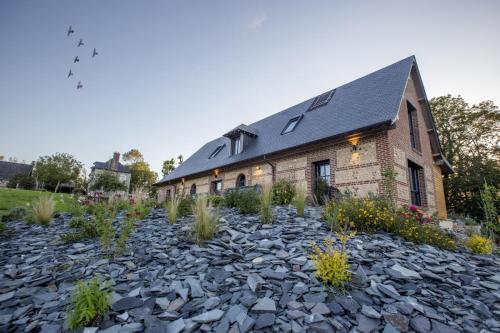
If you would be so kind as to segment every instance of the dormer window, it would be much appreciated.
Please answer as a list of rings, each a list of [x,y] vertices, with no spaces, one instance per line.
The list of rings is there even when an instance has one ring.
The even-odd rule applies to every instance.
[[[327,104],[331,99],[332,98],[334,93],[335,93],[335,90],[331,90],[320,95],[315,98],[310,106],[307,111],[311,111],[322,106]]]
[[[213,151],[209,157],[209,159],[211,159],[217,156],[221,150],[225,147],[225,145],[221,145],[219,146]]]
[[[257,137],[257,131],[253,128],[243,124],[240,125],[224,135],[231,140],[231,155],[235,155],[239,154],[243,151],[245,147],[249,146],[253,140]]]
[[[241,135],[240,137],[234,138],[232,141],[232,155],[236,155],[242,152],[242,142]]]

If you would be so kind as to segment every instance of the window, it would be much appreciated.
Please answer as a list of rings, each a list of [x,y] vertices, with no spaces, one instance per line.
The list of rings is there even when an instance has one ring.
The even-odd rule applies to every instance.
[[[419,140],[418,135],[418,125],[416,116],[417,116],[416,110],[414,106],[408,102],[407,103],[408,117],[410,136],[411,147],[415,149],[420,150]]]
[[[420,175],[422,168],[415,164],[409,161],[408,164],[408,168],[410,175],[410,187],[411,199],[411,203],[417,206],[422,206],[421,190]]]
[[[335,90],[331,90],[318,96],[315,98],[310,106],[307,111],[310,111],[314,109],[322,106],[328,103],[331,99],[335,92]]]
[[[241,136],[236,138],[232,140],[232,155],[236,155],[242,152],[242,143]]]
[[[331,177],[330,172],[330,162],[328,161],[322,161],[314,164],[315,168],[315,186],[317,187],[320,182],[323,182],[327,184],[327,186],[330,186],[330,181]]]
[[[212,192],[216,194],[220,195],[222,191],[222,180],[220,180],[212,182]]]
[[[221,145],[219,146],[213,151],[209,157],[209,159],[216,157],[220,151],[224,148],[225,145]]]
[[[196,184],[192,184],[190,190],[190,194],[191,196],[195,196],[196,195],[197,187],[196,189]]]
[[[237,187],[245,187],[246,185],[246,176],[244,174],[240,174],[237,179],[236,186]]]
[[[293,132],[302,118],[302,116],[300,116],[290,119],[284,128],[281,133],[282,135],[285,134],[292,132]]]

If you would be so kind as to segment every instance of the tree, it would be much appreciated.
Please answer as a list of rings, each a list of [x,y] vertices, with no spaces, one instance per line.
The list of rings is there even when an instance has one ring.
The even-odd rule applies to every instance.
[[[163,162],[163,166],[162,169],[163,176],[165,176],[169,174],[174,170],[176,166],[175,165],[175,161],[172,157],[170,160],[167,160]]]
[[[111,172],[104,171],[98,174],[89,189],[94,191],[98,190],[102,190],[106,192],[123,191],[127,191],[127,185],[120,181],[117,175]]]
[[[56,193],[61,183],[73,182],[76,183],[83,169],[83,164],[75,159],[72,155],[64,153],[56,153],[50,156],[43,156],[39,158],[35,165],[34,174],[37,178],[47,186],[54,189]]]
[[[179,155],[177,158],[178,160],[178,165],[182,164],[183,162],[183,155]]]
[[[3,161],[5,157],[3,156],[5,155],[0,155],[0,161]]]
[[[129,162],[126,164],[131,172],[131,180],[130,184],[131,190],[139,188],[145,188],[150,189],[153,184],[157,181],[157,173],[151,170],[149,164],[145,162],[142,153],[137,149],[131,149],[128,153],[123,154],[123,158],[124,162]]]
[[[431,99],[430,103],[440,140],[443,153],[453,166],[456,173],[445,176],[444,182],[446,199],[448,207],[457,214],[468,215],[481,219],[485,217],[481,208],[481,189],[484,183],[493,184],[500,184],[500,113],[498,107],[491,101],[484,101],[476,105],[470,106],[461,96],[455,97],[448,95]]]
[[[7,184],[8,189],[9,188],[14,188],[31,189],[34,187],[35,183],[33,177],[23,174],[20,173],[15,175],[11,178]]]
[[[123,158],[122,156],[124,162],[133,164],[134,163],[144,161],[144,158],[141,152],[137,149],[131,149],[131,150],[123,154]]]

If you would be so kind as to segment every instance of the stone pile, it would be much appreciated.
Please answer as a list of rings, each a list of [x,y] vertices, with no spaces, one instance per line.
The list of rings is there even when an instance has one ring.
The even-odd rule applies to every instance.
[[[175,225],[167,224],[163,210],[155,210],[146,220],[138,222],[124,256],[108,260],[101,255],[98,240],[87,240],[81,243],[65,245],[58,239],[60,234],[69,231],[67,215],[54,220],[50,227],[29,226],[22,222],[10,222],[0,245],[0,332],[32,332],[55,333],[65,331],[65,313],[75,281],[99,276],[113,285],[112,307],[97,328],[86,328],[85,332],[242,332],[408,332],[500,332],[500,258],[493,256],[480,256],[462,252],[448,252],[424,245],[417,246],[390,235],[359,235],[347,243],[353,280],[344,293],[334,292],[315,279],[313,264],[308,257],[311,248],[309,241],[319,243],[330,234],[316,209],[306,209],[306,218],[296,217],[293,209],[278,207],[276,222],[270,226],[261,226],[258,216],[238,214],[235,210],[222,210],[220,228],[215,238],[201,247],[191,242],[189,237],[192,218],[185,218]]]

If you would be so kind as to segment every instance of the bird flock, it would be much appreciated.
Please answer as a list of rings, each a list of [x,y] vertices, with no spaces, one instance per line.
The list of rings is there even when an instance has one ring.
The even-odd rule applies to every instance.
[[[82,50],[85,45],[85,44],[82,38],[79,38],[78,42],[76,46],[78,50]],[[73,34],[75,33],[75,32],[70,24],[67,33],[67,37],[69,37]],[[77,54],[73,60],[73,66],[77,66],[76,64],[80,62],[80,58]],[[97,48],[93,48],[92,56],[90,57],[94,58],[99,54],[96,49]],[[70,67],[67,77],[68,78],[75,75],[75,74]],[[79,80],[77,84],[76,89],[80,89],[83,88],[83,85],[80,80]]]

